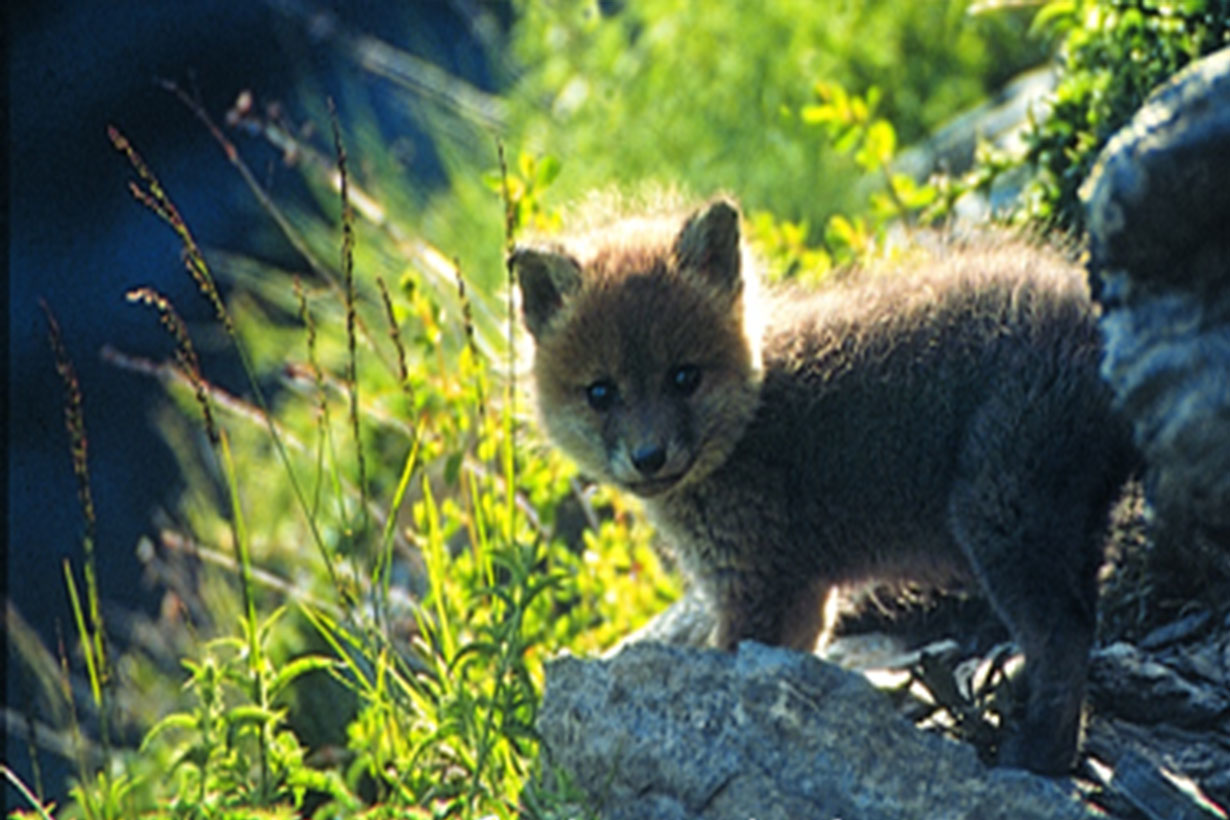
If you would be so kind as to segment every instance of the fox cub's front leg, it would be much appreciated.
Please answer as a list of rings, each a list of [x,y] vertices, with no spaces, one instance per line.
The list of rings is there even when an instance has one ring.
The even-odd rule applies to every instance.
[[[706,585],[716,609],[717,620],[713,638],[714,646],[727,650],[734,650],[740,641],[753,640],[769,645],[778,645],[809,652],[814,650],[818,638],[824,627],[824,602],[830,586],[822,582],[784,584],[781,578],[764,577],[750,572],[727,571],[713,576]]]

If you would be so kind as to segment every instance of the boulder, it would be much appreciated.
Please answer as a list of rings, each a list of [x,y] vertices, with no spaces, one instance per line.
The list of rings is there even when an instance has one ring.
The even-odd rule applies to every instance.
[[[587,660],[566,656],[551,662],[538,724],[546,768],[564,772],[605,818],[759,818],[1024,818],[1080,818],[1092,816],[1076,796],[1071,780],[1043,778],[1023,771],[984,767],[971,747],[918,729],[899,715],[888,697],[861,676],[802,653],[745,642],[736,653],[645,643],[627,646],[609,659]]]
[[[1119,407],[1132,420],[1136,441],[1148,467],[1147,490],[1157,515],[1155,538],[1162,563],[1201,580],[1209,569],[1230,578],[1230,229],[1230,48],[1193,63],[1151,94],[1134,118],[1106,147],[1081,192],[1087,208],[1093,288],[1104,309],[1101,325],[1107,350],[1102,373],[1115,390]]]

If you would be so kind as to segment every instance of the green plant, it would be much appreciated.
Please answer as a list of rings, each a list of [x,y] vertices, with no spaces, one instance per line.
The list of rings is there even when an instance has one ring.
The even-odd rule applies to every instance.
[[[917,184],[909,175],[894,170],[892,164],[896,154],[897,133],[891,122],[875,114],[882,95],[876,86],[871,87],[866,96],[852,95],[839,85],[831,82],[817,82],[815,88],[818,101],[803,107],[799,115],[804,123],[825,126],[835,151],[852,156],[856,166],[864,175],[878,180],[877,189],[871,193],[866,216],[847,217],[841,214],[830,216],[825,232],[825,243],[831,254],[841,261],[848,262],[868,256],[875,246],[882,243],[885,228],[893,223],[911,225],[923,211],[935,203],[940,191],[932,184]]]
[[[6,780],[22,797],[33,809],[28,812],[14,809],[9,816],[16,818],[37,817],[43,820],[51,820],[51,813],[54,809],[54,804],[45,806],[42,801],[30,789],[8,766],[0,766]]]
[[[107,635],[101,614],[101,600],[97,580],[96,534],[97,522],[89,471],[88,444],[84,413],[84,399],[74,365],[65,345],[61,328],[49,307],[44,302],[42,306],[48,327],[49,341],[65,392],[65,425],[69,437],[72,468],[77,481],[78,501],[84,524],[82,539],[84,558],[85,596],[80,595],[70,561],[64,559],[63,570],[81,653],[86,669],[86,679],[104,760],[110,756],[115,685]],[[120,818],[131,805],[127,798],[132,783],[126,775],[115,775],[107,769],[92,772],[72,690],[66,653],[61,645],[59,680],[63,702],[69,707],[74,750],[79,782],[71,793],[80,804],[86,818]],[[36,809],[44,814],[41,801],[33,800]],[[84,785],[89,779],[94,779],[93,789]],[[22,790],[29,800],[28,790]]]
[[[1025,213],[1053,228],[1078,231],[1083,225],[1083,210],[1077,193],[1103,146],[1133,115],[1150,91],[1158,84],[1196,58],[1230,44],[1230,4],[1224,0],[1183,0],[1171,3],[1148,0],[1052,0],[1039,9],[1033,25],[1035,31],[1050,29],[1062,36],[1060,77],[1049,112],[1033,123],[1028,133],[1025,160],[1034,173],[1025,193]]]
[[[833,266],[856,264],[887,250],[889,230],[911,231],[914,227],[935,225],[949,215],[960,196],[988,185],[994,170],[983,165],[956,179],[938,174],[921,183],[896,168],[898,137],[894,124],[877,113],[882,97],[878,87],[872,86],[865,96],[851,93],[833,81],[817,81],[814,86],[816,100],[799,108],[798,117],[804,124],[823,127],[835,154],[850,158],[863,177],[859,189],[867,193],[866,201],[857,205],[851,217],[839,211],[828,218],[820,247],[809,245],[807,225],[779,219],[767,212],[753,213],[748,237],[768,259],[770,279],[792,278],[805,283],[822,278]]]
[[[470,295],[459,268],[389,272],[363,255],[364,240],[388,249],[401,243],[398,224],[364,222],[349,198],[364,196],[351,179],[339,136],[335,135],[341,252],[337,270],[313,256],[316,282],[291,272],[260,269],[262,288],[225,300],[215,282],[213,268],[166,191],[123,135],[112,129],[111,140],[138,174],[132,193],[180,236],[187,266],[248,373],[252,403],[210,384],[185,324],[169,301],[148,287],[132,290],[129,301],[152,307],[175,344],[174,362],[161,365],[112,354],[116,362],[160,376],[194,424],[166,421],[189,474],[202,477],[183,507],[184,534],[209,561],[191,594],[211,615],[187,660],[186,700],[156,721],[119,777],[82,771],[72,795],[89,817],[119,816],[118,806],[210,818],[241,810],[356,813],[368,804],[411,815],[513,816],[524,785],[535,777],[533,724],[546,657],[612,616],[621,635],[630,619],[643,618],[672,594],[639,526],[632,538],[626,513],[604,523],[602,540],[617,543],[637,561],[585,579],[586,558],[553,535],[553,509],[576,493],[573,472],[551,456],[517,447],[522,434],[512,379],[499,388],[491,375],[509,345],[489,304]],[[353,695],[354,712],[332,722],[346,751],[331,767],[309,766],[293,712],[338,683]],[[507,234],[492,241],[506,246],[524,221],[547,219],[536,197],[552,181],[551,161],[522,156],[515,175],[500,174]],[[290,361],[263,336],[271,309],[297,318],[301,362]],[[649,580],[650,595],[632,608],[617,609],[606,583],[627,585],[631,576]],[[266,400],[262,384],[269,371],[285,373],[293,389]],[[280,545],[316,543],[318,560],[307,574],[303,554]],[[221,132],[216,132],[233,163],[243,163]],[[296,231],[295,218],[277,210],[283,229]],[[324,164],[315,182],[330,185]],[[204,470],[190,465],[209,453]],[[295,239],[312,254],[306,234]]]
[[[314,771],[303,764],[304,750],[285,723],[285,709],[273,706],[288,687],[306,673],[331,667],[335,661],[319,655],[307,655],[277,667],[263,651],[255,660],[251,655],[251,645],[245,638],[225,637],[205,643],[201,660],[183,660],[190,677],[184,685],[196,702],[190,710],[171,713],[150,728],[142,743],[142,752],[159,742],[170,743],[167,777],[172,783],[169,809],[191,816],[212,817],[227,808],[248,807],[271,808],[284,803],[299,809],[309,788],[323,793],[345,792],[328,773]],[[263,647],[282,610],[276,610],[257,627],[256,643]]]

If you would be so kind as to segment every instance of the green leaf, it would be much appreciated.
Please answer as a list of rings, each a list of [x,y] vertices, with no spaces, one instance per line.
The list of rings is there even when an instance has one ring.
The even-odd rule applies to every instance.
[[[890,163],[895,152],[896,134],[891,124],[885,120],[880,119],[873,122],[868,128],[860,150],[856,156],[856,162],[864,169],[870,171],[885,167]]]
[[[534,179],[536,188],[540,191],[550,185],[558,176],[562,166],[560,161],[554,156],[548,155],[540,158],[538,162]]]
[[[63,567],[72,609],[79,633],[84,658],[85,658],[92,697],[96,707],[101,708],[102,700],[101,687],[98,666],[95,657],[90,633],[86,625],[83,611],[69,562],[66,558],[63,563]]]
[[[41,801],[36,797],[19,777],[6,765],[0,764],[0,768],[3,772],[5,778],[35,810],[38,816],[44,820],[53,820],[48,812],[48,808],[54,809],[54,803],[44,807]],[[15,812],[9,816],[17,816]]]
[[[497,193],[502,193],[504,182],[504,176],[498,170],[490,171],[485,171],[480,174],[480,179],[483,185],[489,189]]]
[[[258,631],[258,638],[262,645],[267,642],[273,627],[276,623],[285,613],[287,609],[287,605],[283,604],[274,609],[259,626]]]
[[[267,709],[253,704],[245,704],[228,709],[223,715],[223,719],[232,731],[240,727],[248,725],[257,726],[275,723],[281,719],[282,715],[280,711]]]
[[[868,111],[872,114],[876,111],[879,105],[882,95],[881,89],[874,85],[868,88],[865,98]]]
[[[860,220],[852,221],[843,215],[837,214],[831,217],[826,227],[826,243],[840,247],[857,248],[863,244],[863,227]]]
[[[534,179],[534,170],[535,160],[532,154],[524,151],[519,154],[518,161],[518,170],[522,179],[528,181]]]
[[[1038,36],[1048,27],[1057,31],[1072,25],[1075,21],[1078,9],[1078,0],[1053,0],[1041,7],[1032,20],[1028,32],[1028,36]]]
[[[862,134],[862,130],[856,127],[850,127],[834,139],[833,145],[833,149],[839,153],[844,154],[848,154],[852,152],[859,143]]]
[[[146,733],[140,744],[139,751],[143,753],[156,736],[170,729],[197,730],[199,726],[198,718],[194,715],[182,712],[177,712],[165,716],[153,725]]]
[[[343,641],[361,655],[363,648],[357,638],[344,629],[329,615],[300,602],[299,607],[321,636],[332,648],[339,659],[339,667],[326,667],[335,673],[335,677],[368,694],[374,690],[375,683],[370,676],[370,671],[359,665],[343,645]],[[342,664],[353,674],[353,681],[345,681],[338,672]]]
[[[340,669],[342,666],[341,662],[329,657],[318,655],[309,655],[296,659],[281,667],[269,685],[268,693],[271,699],[277,696],[283,688],[299,677],[309,672],[321,670]]]
[[[836,111],[832,105],[828,104],[810,104],[802,107],[799,112],[800,118],[804,123],[813,124],[824,124],[837,121]]]
[[[458,482],[463,461],[464,453],[460,451],[457,451],[449,454],[445,461],[444,470],[444,479],[447,485],[452,486],[456,486]]]

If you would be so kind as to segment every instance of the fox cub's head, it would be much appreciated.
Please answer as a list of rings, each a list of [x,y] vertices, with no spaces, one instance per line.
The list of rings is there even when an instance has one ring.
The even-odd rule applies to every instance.
[[[540,417],[553,441],[592,475],[645,497],[665,493],[705,477],[726,459],[754,413],[759,395],[759,337],[745,319],[748,285],[739,235],[739,215],[734,203],[721,199],[684,219],[628,219],[563,245],[516,248],[510,262],[521,287],[524,323],[535,341],[533,369]]]

